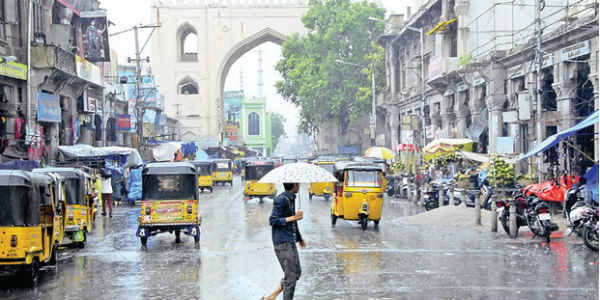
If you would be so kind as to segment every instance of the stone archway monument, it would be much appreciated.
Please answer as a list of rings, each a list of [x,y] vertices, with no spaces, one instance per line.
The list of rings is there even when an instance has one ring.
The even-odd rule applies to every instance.
[[[165,95],[164,112],[180,121],[181,130],[186,132],[186,139],[197,139],[212,138],[220,141],[224,127],[223,96],[225,81],[231,66],[244,54],[261,44],[271,42],[281,45],[288,36],[294,33],[304,34],[306,31],[300,19],[308,9],[308,0],[155,0],[152,8],[153,20],[161,25],[152,36],[152,72],[155,76],[160,92]],[[196,86],[197,90],[189,87]]]

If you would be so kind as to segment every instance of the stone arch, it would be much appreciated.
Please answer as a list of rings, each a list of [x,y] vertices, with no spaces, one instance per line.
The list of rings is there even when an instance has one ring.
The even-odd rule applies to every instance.
[[[177,82],[177,94],[184,95],[192,95],[199,94],[199,86],[196,80],[195,80],[189,76],[187,76]]]
[[[185,22],[178,27],[176,35],[176,40],[178,61],[185,62],[194,62],[198,60],[198,35],[196,30],[194,26],[187,22]]]
[[[287,37],[283,34],[270,28],[266,28],[246,38],[239,42],[230,49],[224,57],[218,69],[217,75],[218,107],[219,115],[223,115],[223,97],[225,81],[228,74],[233,64],[245,54],[254,48],[266,42],[272,42],[281,46]],[[222,121],[219,121],[219,131],[222,131]]]

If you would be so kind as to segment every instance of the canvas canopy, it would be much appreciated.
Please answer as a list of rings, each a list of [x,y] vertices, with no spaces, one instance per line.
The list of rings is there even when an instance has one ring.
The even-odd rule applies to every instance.
[[[113,146],[107,147],[95,147],[83,144],[77,144],[79,145],[67,146],[59,146],[58,149],[65,157],[72,159],[82,158],[99,157],[122,156],[126,156],[126,161],[123,167],[135,167],[143,164],[143,161],[138,151],[133,148]]]
[[[548,150],[553,147],[561,141],[575,134],[579,131],[593,125],[598,122],[599,116],[599,111],[596,111],[572,127],[564,131],[555,134],[547,138],[543,141],[537,145],[530,151],[518,158],[522,160],[537,154]]]

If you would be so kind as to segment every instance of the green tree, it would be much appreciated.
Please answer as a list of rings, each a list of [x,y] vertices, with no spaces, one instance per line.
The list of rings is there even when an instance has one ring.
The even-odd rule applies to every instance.
[[[281,114],[277,113],[271,113],[271,129],[272,147],[273,151],[276,149],[278,142],[281,138],[286,136],[285,129],[284,125],[286,120],[285,119]]]
[[[303,24],[308,30],[308,34],[303,36],[296,34],[289,37],[282,45],[282,58],[276,66],[282,77],[276,84],[277,90],[284,98],[300,107],[300,129],[309,134],[318,134],[320,125],[326,120],[337,120],[340,125],[340,133],[344,134],[350,123],[356,120],[360,115],[370,111],[371,107],[371,66],[375,65],[378,90],[384,87],[384,50],[374,42],[383,32],[385,24],[368,19],[372,18],[383,19],[385,11],[373,3],[344,0],[311,0],[309,9],[302,19]],[[339,63],[339,60],[364,67]]]

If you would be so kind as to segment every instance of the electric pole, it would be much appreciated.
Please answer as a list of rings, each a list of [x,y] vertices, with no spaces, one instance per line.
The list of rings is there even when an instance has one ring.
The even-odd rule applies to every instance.
[[[545,0],[535,0],[535,33],[536,37],[535,60],[537,71],[535,73],[535,93],[534,93],[536,104],[536,136],[538,145],[542,142],[543,138],[542,131],[542,101],[543,101],[541,92],[542,82],[541,83],[542,77],[541,75],[543,62],[543,55],[541,43],[542,35],[541,12],[545,6]],[[538,177],[540,183],[543,179],[543,153],[539,153],[537,157]]]

